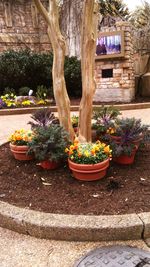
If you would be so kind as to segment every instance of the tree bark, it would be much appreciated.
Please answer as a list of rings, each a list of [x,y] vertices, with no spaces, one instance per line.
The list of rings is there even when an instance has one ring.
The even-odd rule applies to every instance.
[[[81,49],[81,59],[82,81],[82,97],[80,105],[79,114],[79,140],[82,142],[87,141],[87,142],[91,141],[91,126],[92,110],[92,106],[93,96],[96,88],[96,84],[94,78],[95,57],[96,43],[97,24],[98,20],[98,4],[96,4],[94,0],[85,0],[84,2],[83,17],[82,26]]]
[[[67,54],[70,58],[72,56],[76,56],[79,58],[81,57],[80,53],[81,37],[81,22],[83,6],[83,1],[85,0],[63,0],[63,4],[61,10],[60,21],[62,32],[63,32],[65,37],[66,37],[67,47]]]
[[[42,14],[46,21],[48,25],[48,34],[52,45],[53,53],[53,67],[52,71],[53,81],[54,95],[58,111],[59,121],[60,119],[60,125],[62,125],[68,132],[71,140],[73,140],[74,136],[74,132],[71,121],[70,112],[70,101],[67,93],[64,75],[64,62],[65,58],[66,44],[64,39],[60,31],[59,22],[59,16],[58,7],[56,1],[57,0],[49,0],[49,12],[47,11],[43,5],[40,0],[34,0],[34,2],[37,8],[41,14]]]

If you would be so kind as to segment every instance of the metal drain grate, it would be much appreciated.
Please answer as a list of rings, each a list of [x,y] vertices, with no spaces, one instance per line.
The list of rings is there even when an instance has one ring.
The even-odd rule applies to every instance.
[[[75,267],[150,267],[150,252],[143,251],[143,250],[131,247],[125,246],[107,246],[109,247],[104,247],[97,249],[94,250],[90,252],[81,258],[74,266]]]

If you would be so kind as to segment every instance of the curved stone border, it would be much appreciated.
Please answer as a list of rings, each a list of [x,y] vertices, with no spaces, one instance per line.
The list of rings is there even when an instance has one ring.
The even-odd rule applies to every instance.
[[[4,202],[0,201],[0,226],[23,234],[26,234],[40,238],[52,239],[56,240],[79,241],[101,241],[124,240],[132,240],[150,237],[150,213],[143,213],[138,215],[134,214],[122,215],[98,216],[70,215],[52,214],[41,212],[31,210],[14,206]]]
[[[41,106],[39,107],[32,107],[24,108],[6,109],[1,109],[0,111],[0,115],[13,115],[26,114],[30,114],[42,108],[43,109],[49,109],[53,112],[57,112],[57,107],[55,106]],[[150,103],[148,102],[144,103],[137,103],[119,104],[114,104],[114,106],[121,110],[126,110],[139,109],[143,109],[150,108]],[[75,105],[77,106],[71,106],[71,110],[73,113],[73,111],[75,112],[79,110],[79,106]],[[93,109],[95,110],[99,108],[102,105],[93,105]],[[105,106],[110,106],[108,105],[107,105]]]

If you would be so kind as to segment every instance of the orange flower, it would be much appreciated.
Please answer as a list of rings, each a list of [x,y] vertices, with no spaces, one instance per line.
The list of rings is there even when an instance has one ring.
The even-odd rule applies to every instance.
[[[81,157],[82,155],[82,153],[80,152],[78,152],[78,157]]]
[[[91,154],[94,155],[95,155],[95,149],[94,148],[91,150]]]
[[[110,150],[109,145],[104,147],[104,152],[106,153],[110,153]]]

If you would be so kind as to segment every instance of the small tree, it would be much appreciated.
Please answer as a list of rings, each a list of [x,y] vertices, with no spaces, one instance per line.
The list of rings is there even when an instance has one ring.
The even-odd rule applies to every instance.
[[[141,54],[141,55],[150,53],[150,44],[149,40],[150,36],[150,4],[146,1],[144,1],[142,6],[137,6],[132,15],[130,19],[133,29],[133,42],[135,51]]]
[[[98,6],[95,0],[84,0],[83,9],[81,45],[81,58],[82,80],[83,88],[82,93],[82,97],[80,106],[79,123],[79,141],[91,141],[91,127],[92,105],[92,101],[95,90],[94,71],[96,39],[97,20]],[[59,25],[59,17],[58,6],[56,0],[49,0],[49,8],[48,12],[43,5],[40,0],[34,0],[36,6],[39,11],[43,16],[48,26],[48,33],[52,46],[54,56],[53,63],[53,68],[52,72],[53,80],[54,96],[56,101],[60,123],[69,133],[71,139],[73,140],[74,136],[74,132],[72,126],[70,116],[70,102],[67,93],[65,81],[64,76],[64,63],[66,48],[66,43],[61,33]]]

